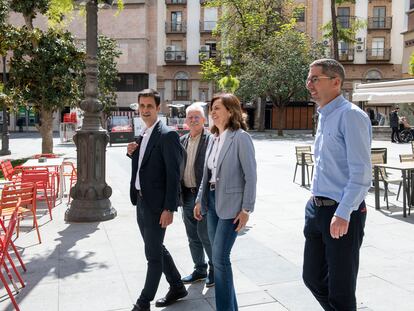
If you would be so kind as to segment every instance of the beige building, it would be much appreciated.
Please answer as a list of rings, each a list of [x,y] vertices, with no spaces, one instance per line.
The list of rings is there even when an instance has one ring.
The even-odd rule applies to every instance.
[[[403,34],[404,45],[403,46],[403,58],[402,71],[403,77],[413,77],[408,74],[408,68],[411,55],[414,53],[414,0],[405,0],[405,10],[406,14],[404,17],[404,26],[405,26]]]

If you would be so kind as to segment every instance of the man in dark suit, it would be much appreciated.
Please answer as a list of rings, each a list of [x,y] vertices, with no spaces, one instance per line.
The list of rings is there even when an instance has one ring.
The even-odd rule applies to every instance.
[[[173,220],[173,212],[177,210],[179,198],[180,172],[180,165],[183,157],[183,153],[178,134],[171,130],[158,119],[158,113],[160,109],[160,98],[158,92],[151,89],[145,89],[138,94],[139,113],[146,126],[139,141],[128,144],[127,153],[132,160],[132,172],[130,188],[131,203],[137,207],[137,221],[145,246],[145,253],[147,261],[147,273],[144,287],[132,311],[150,311],[150,303],[154,298],[163,272],[170,285],[170,289],[165,297],[156,301],[156,307],[164,307],[187,295],[187,291],[181,280],[181,276],[176,267],[170,254],[163,244],[166,228]]]
[[[401,140],[399,134],[399,117],[398,115],[399,109],[398,105],[390,114],[389,116],[390,124],[391,129],[392,127],[391,140],[393,142],[399,142],[400,144]]]
[[[194,263],[194,271],[189,275],[181,279],[185,284],[189,284],[206,279],[206,286],[210,287],[214,286],[214,271],[212,263],[212,251],[207,228],[207,219],[205,216],[200,222],[194,218],[193,211],[199,187],[203,176],[203,172],[206,149],[209,141],[210,134],[204,130],[205,116],[203,107],[199,103],[195,103],[186,108],[186,124],[190,127],[190,132],[180,138],[181,143],[186,150],[184,157],[184,162],[185,166],[181,185],[182,190],[183,212],[183,218],[189,243],[190,252]],[[204,250],[209,258],[209,272],[207,275],[207,264],[205,259]]]

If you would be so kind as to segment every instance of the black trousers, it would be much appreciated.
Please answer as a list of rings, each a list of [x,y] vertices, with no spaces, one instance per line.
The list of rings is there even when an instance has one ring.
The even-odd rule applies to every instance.
[[[140,231],[144,241],[145,249],[145,254],[147,261],[147,273],[144,287],[137,302],[139,305],[147,307],[154,298],[156,294],[162,274],[163,272],[167,280],[171,287],[180,287],[184,285],[181,280],[181,276],[176,267],[172,257],[163,244],[166,229],[161,227],[159,223],[161,213],[155,213],[147,208],[146,208],[142,198],[138,195],[137,206],[137,220]]]
[[[401,142],[401,140],[399,134],[399,128],[397,127],[392,127],[391,141],[394,142],[396,141]]]
[[[337,205],[329,207],[317,207],[311,198],[307,204],[306,209],[304,233],[306,240],[304,254],[303,277],[305,285],[309,288],[324,310],[334,311],[345,311],[356,310],[356,299],[355,294],[358,270],[359,268],[359,251],[363,240],[366,215],[366,209],[365,202],[362,202],[357,211],[352,212],[347,235],[337,239],[333,239],[330,234],[330,223],[336,209]]]

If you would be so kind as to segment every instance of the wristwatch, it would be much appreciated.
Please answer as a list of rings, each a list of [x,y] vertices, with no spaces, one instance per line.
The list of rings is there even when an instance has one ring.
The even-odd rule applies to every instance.
[[[244,208],[243,207],[242,211],[247,214],[250,215],[252,211],[248,210]]]

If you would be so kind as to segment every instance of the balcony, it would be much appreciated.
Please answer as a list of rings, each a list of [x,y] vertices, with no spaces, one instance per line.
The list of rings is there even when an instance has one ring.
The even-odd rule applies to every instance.
[[[367,61],[378,61],[382,62],[386,61],[390,61],[391,57],[391,49],[376,48],[374,49],[367,49],[366,56]]]
[[[187,4],[187,0],[165,0],[165,3],[168,5],[181,4],[179,5],[186,4]]]
[[[165,62],[168,63],[185,63],[186,61],[186,51],[178,51],[166,50],[164,56]]]
[[[199,52],[199,60],[200,64],[201,62],[212,58],[216,59],[218,56],[218,51],[216,50],[212,50],[200,49]]]
[[[213,29],[216,27],[217,23],[217,21],[204,21],[200,22],[200,33],[212,33]]]
[[[341,15],[337,16],[337,24],[341,26],[343,28],[350,28],[352,25],[356,17],[354,16],[348,16]]]
[[[339,61],[344,62],[353,62],[354,60],[354,49],[352,48],[350,49],[339,49]]]
[[[392,17],[369,17],[368,20],[368,30],[390,30],[392,27]]]
[[[189,91],[187,90],[174,90],[174,100],[178,100],[182,101],[189,100]]]
[[[167,22],[165,23],[166,33],[169,34],[173,34],[175,33],[182,34],[186,33],[186,23],[184,22],[179,22],[181,23],[175,22],[171,23]]]

